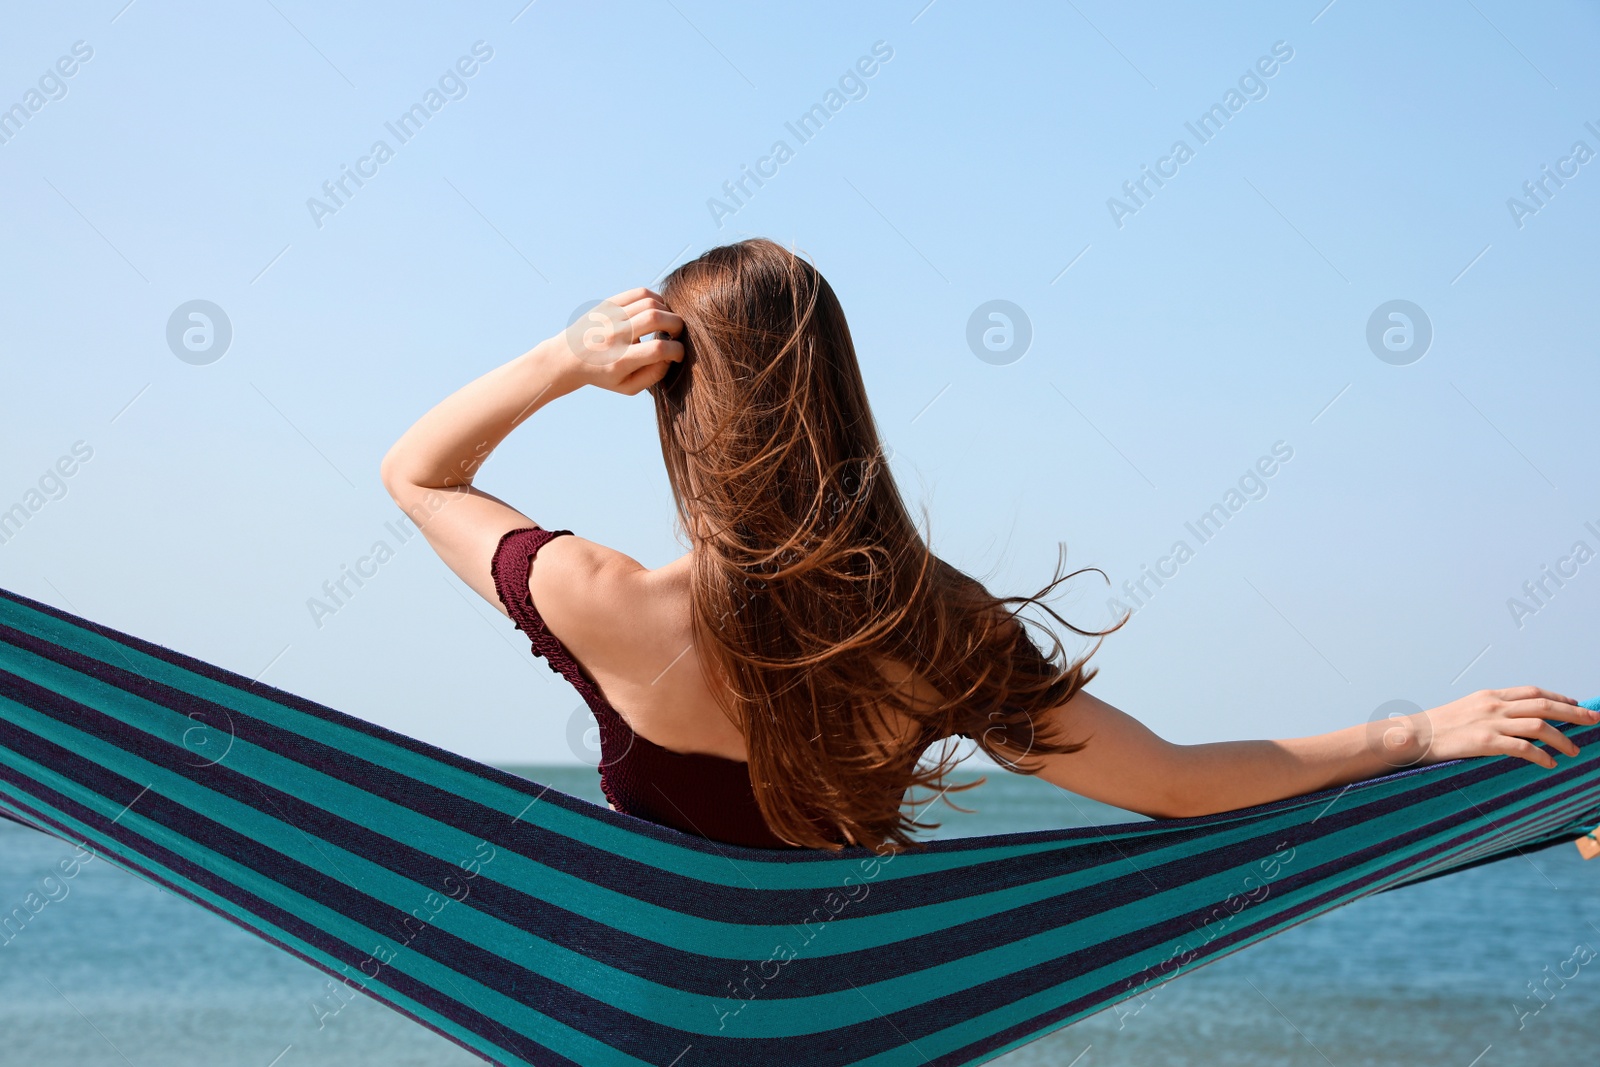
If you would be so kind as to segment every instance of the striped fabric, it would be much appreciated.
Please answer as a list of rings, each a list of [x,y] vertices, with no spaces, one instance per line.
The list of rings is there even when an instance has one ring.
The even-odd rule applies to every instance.
[[[14,594],[0,591],[0,808],[216,912],[495,1063],[553,1065],[949,1065],[978,1063],[1360,896],[1574,838],[1600,820],[1600,744],[1551,772],[1510,757],[1442,763],[1263,806],[1206,817],[941,841],[898,855],[751,850],[721,845],[618,814]],[[1564,727],[1581,745],[1600,736],[1600,727]]]

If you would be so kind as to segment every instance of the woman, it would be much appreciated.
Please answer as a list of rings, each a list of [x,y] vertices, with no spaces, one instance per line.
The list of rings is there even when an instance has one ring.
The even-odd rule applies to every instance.
[[[1427,762],[1509,753],[1546,767],[1578,749],[1546,720],[1589,724],[1598,718],[1569,697],[1531,686],[1481,691],[1421,714],[1290,740],[1175,745],[1086,691],[1089,654],[1069,663],[1058,638],[1044,655],[1016,614],[1067,579],[1059,576],[1033,597],[997,597],[931,553],[913,524],[884,461],[844,314],[830,286],[808,262],[761,238],[714,249],[671,272],[659,294],[640,287],[613,297],[568,329],[450,395],[402,436],[382,462],[383,483],[450,568],[527,633],[535,649],[583,693],[602,729],[602,785],[614,808],[716,840],[759,847],[904,847],[918,828],[905,803],[911,787],[941,789],[955,747],[925,760],[929,747],[960,734],[1009,768],[1109,804],[1156,817],[1194,816],[1250,806]],[[472,484],[477,469],[509,432],[548,403],[585,386],[653,395],[666,469],[691,551],[658,570],[567,531],[550,531]]]

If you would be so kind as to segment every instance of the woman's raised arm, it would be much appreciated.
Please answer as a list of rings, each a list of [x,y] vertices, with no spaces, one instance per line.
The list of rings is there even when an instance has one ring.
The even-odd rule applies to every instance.
[[[1156,818],[1190,817],[1238,809],[1386,774],[1401,768],[1472,756],[1513,755],[1551,769],[1557,764],[1549,749],[1574,757],[1578,747],[1547,720],[1589,725],[1600,721],[1600,714],[1580,706],[1572,698],[1532,686],[1481,691],[1419,714],[1361,724],[1319,735],[1279,740],[1246,740],[1183,745],[1167,742],[1137,720],[1082,690],[1039,724],[1073,741],[1089,738],[1087,746],[1071,754],[1012,757],[1019,767],[1074,793]]]
[[[480,467],[511,431],[546,404],[587,384],[632,396],[660,380],[671,363],[683,359],[682,343],[668,336],[681,333],[682,319],[666,309],[655,292],[638,287],[606,300],[568,329],[462,387],[429,410],[396,441],[382,461],[380,476],[389,494],[418,527],[442,560],[492,605],[501,610],[490,575],[490,559],[500,536],[513,528],[535,525],[525,514],[472,485]]]

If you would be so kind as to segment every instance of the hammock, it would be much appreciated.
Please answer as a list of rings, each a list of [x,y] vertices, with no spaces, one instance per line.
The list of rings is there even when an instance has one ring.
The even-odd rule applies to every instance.
[[[0,589],[0,810],[200,904],[498,1065],[975,1065],[1353,899],[1571,839],[1600,820],[1600,727],[1560,726],[1584,748],[1552,772],[1512,757],[1452,761],[1246,809],[1203,817],[936,841],[907,853],[769,851],[721,845],[605,809]]]

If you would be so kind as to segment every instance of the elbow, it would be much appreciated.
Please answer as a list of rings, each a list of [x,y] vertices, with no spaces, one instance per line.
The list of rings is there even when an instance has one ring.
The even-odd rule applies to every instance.
[[[1191,804],[1185,802],[1185,798],[1175,795],[1161,795],[1163,796],[1149,798],[1131,809],[1146,817],[1159,820],[1188,818],[1194,814]]]
[[[417,484],[400,472],[400,465],[394,460],[394,451],[390,451],[378,466],[378,477],[390,499],[404,513],[411,515],[411,507],[416,506]]]
[[[402,474],[402,465],[399,457],[397,444],[388,451],[380,462],[379,469],[380,481],[391,498],[403,508],[411,492],[415,488],[414,483]]]
[[[1213,816],[1224,811],[1234,811],[1236,805],[1219,804],[1217,797],[1206,797],[1204,790],[1184,790],[1184,792],[1167,792],[1156,805],[1152,805],[1142,813],[1155,819],[1197,819],[1201,816]]]
[[[1214,804],[1208,804],[1204,778],[1193,773],[1194,768],[1189,758],[1193,752],[1189,747],[1163,741],[1149,755],[1149,775],[1139,813],[1155,819],[1185,819],[1213,813],[1216,809]]]
[[[1177,795],[1164,797],[1157,803],[1145,805],[1139,813],[1154,819],[1185,819],[1213,813],[1212,809],[1194,798]]]
[[[1214,802],[1208,803],[1204,790],[1184,786],[1175,782],[1168,785],[1142,809],[1140,813],[1156,819],[1181,819],[1213,814],[1220,810]]]

